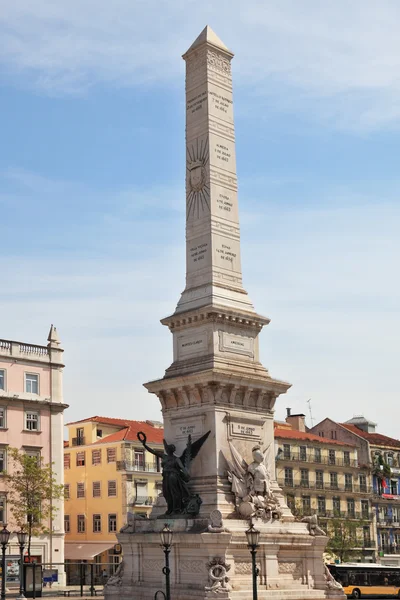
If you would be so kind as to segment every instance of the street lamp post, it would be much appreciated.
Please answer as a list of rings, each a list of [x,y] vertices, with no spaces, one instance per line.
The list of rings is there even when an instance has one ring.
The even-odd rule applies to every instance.
[[[251,522],[249,529],[245,531],[248,545],[252,556],[252,566],[253,588],[253,600],[257,600],[258,596],[257,589],[257,578],[259,574],[259,570],[256,565],[256,558],[257,550],[259,543],[260,531],[254,528],[254,524]]]
[[[20,553],[20,588],[19,595],[17,600],[21,600],[25,598],[24,593],[24,573],[23,554],[24,548],[27,540],[28,534],[21,529],[21,531],[17,532],[17,536],[19,545]]]
[[[7,544],[8,544],[10,536],[10,531],[7,530],[7,526],[4,524],[3,528],[0,532],[0,543],[2,547],[2,577],[1,596],[1,600],[5,600],[6,596],[6,555],[5,553]]]
[[[160,593],[164,596],[165,600],[171,600],[170,589],[170,579],[169,556],[170,550],[172,543],[173,532],[166,523],[164,527],[160,533],[161,540],[161,544],[165,555],[165,565],[162,571],[165,576],[166,586],[166,594],[160,590],[155,593],[155,599],[157,599]]]

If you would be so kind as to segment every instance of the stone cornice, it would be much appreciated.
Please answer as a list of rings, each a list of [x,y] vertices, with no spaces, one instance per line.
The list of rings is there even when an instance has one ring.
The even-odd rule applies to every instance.
[[[230,324],[249,327],[253,328],[257,330],[261,330],[263,326],[269,324],[270,319],[252,312],[238,311],[221,306],[206,306],[201,308],[174,314],[161,320],[162,324],[168,326],[170,330],[175,330],[189,326],[207,322],[217,322],[223,324]]]

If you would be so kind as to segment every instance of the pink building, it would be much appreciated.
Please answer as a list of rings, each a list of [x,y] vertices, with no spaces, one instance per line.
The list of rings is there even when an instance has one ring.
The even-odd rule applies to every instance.
[[[47,346],[42,346],[0,339],[0,523],[7,523],[9,531],[16,531],[7,501],[7,489],[1,477],[1,471],[10,469],[11,465],[7,457],[8,449],[14,447],[31,454],[42,456],[45,463],[54,463],[54,469],[59,483],[64,483],[63,462],[63,413],[67,405],[63,403],[63,354],[56,328],[51,325]],[[48,524],[49,534],[34,538],[31,550],[32,556],[36,556],[43,563],[64,563],[64,535],[63,502],[58,502],[58,509],[52,522]],[[8,552],[15,555],[19,553],[16,535],[11,535]]]

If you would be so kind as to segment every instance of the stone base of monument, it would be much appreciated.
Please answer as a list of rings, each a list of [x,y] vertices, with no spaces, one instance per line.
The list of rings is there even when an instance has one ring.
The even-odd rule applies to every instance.
[[[123,549],[123,564],[116,577],[112,578],[105,588],[105,595],[108,600],[118,597],[118,600],[153,600],[157,590],[165,590],[165,578],[162,571],[164,564],[164,554],[160,542],[160,532],[166,521],[174,533],[170,556],[171,600],[202,600],[213,598],[232,600],[250,600],[252,596],[252,562],[246,539],[245,531],[248,527],[248,521],[225,519],[222,530],[218,533],[210,531],[209,521],[202,519],[171,519],[165,518],[137,519],[124,529],[130,531],[118,534],[118,540]],[[256,519],[253,524],[260,530],[260,545],[257,552],[258,580],[258,599],[264,599],[317,600],[325,598],[345,599],[343,589],[335,582],[329,581],[321,558],[327,541],[325,536],[312,536],[305,523],[275,521],[267,523]]]

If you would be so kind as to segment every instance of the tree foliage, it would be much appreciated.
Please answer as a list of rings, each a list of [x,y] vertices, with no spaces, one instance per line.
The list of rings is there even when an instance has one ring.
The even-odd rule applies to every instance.
[[[9,452],[13,467],[10,472],[5,473],[8,493],[8,503],[16,525],[28,533],[28,556],[30,556],[32,536],[48,533],[51,522],[57,509],[53,502],[60,499],[64,496],[64,486],[57,483],[51,464],[44,464],[42,458],[28,455],[12,447]]]
[[[326,528],[329,539],[326,549],[326,551],[338,557],[342,563],[349,560],[354,556],[356,549],[363,547],[363,527],[367,522],[360,520],[349,520],[338,516],[327,519]]]

